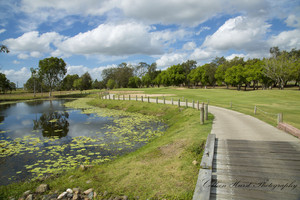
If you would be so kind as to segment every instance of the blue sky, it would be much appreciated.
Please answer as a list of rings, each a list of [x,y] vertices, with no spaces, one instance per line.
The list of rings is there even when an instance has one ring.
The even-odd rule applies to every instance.
[[[209,62],[217,56],[223,56],[229,59],[235,56],[242,56],[246,59],[256,57],[260,58],[269,56],[270,47],[277,46],[282,50],[300,49],[300,0],[172,0],[58,0],[8,0],[0,2],[0,43],[5,45],[11,50],[9,54],[0,53],[0,71],[6,74],[10,80],[22,86],[30,76],[30,67],[37,68],[39,60],[53,56],[63,58],[67,64],[68,74],[76,73],[80,75],[88,71],[94,79],[101,80],[101,73],[103,69],[116,66],[122,62],[126,62],[134,65],[140,62],[157,63],[159,69],[164,69],[174,64],[181,63],[189,59],[196,60],[199,65]]]

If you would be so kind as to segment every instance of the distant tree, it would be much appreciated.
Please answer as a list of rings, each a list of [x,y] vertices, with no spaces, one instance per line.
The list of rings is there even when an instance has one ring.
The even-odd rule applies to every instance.
[[[171,85],[179,86],[180,85],[184,83],[185,79],[185,73],[184,69],[182,65],[178,64],[179,65],[174,65],[168,68],[167,70],[168,78],[169,80]]]
[[[264,64],[265,69],[264,71],[266,76],[267,76],[273,80],[273,81],[278,83],[279,85],[279,89],[284,89],[284,87],[287,82],[288,81],[292,80],[294,76],[293,72],[294,64],[295,64],[291,58],[289,58],[289,54],[286,52],[281,52],[280,55],[274,58],[274,57],[267,59],[265,59],[265,66]]]
[[[13,90],[16,91],[16,84],[14,82],[10,82],[9,85],[9,89],[11,93]]]
[[[82,80],[82,86],[83,90],[87,90],[92,88],[92,79],[89,73],[87,72],[85,73],[80,77]]]
[[[74,81],[80,78],[79,77],[77,74],[72,75],[68,74],[67,77],[66,75],[62,82],[62,89],[64,90],[68,90],[66,91],[70,90],[75,89],[73,86]]]
[[[191,71],[197,67],[196,64],[197,66],[197,62],[194,60],[189,60],[187,61],[182,63],[181,65],[183,69],[185,78],[184,83],[187,86],[189,83],[188,75]]]
[[[140,78],[144,76],[147,72],[150,66],[150,65],[144,62],[140,62],[134,69],[134,75]]]
[[[239,65],[231,67],[232,68],[227,69],[226,73],[225,74],[225,81],[233,86],[237,86],[237,90],[239,90],[243,83],[245,83],[245,91],[247,86],[246,84],[245,69],[240,63]]]
[[[246,62],[245,69],[245,74],[247,82],[251,83],[252,81],[253,85],[253,90],[255,90],[257,86],[257,90],[258,88],[258,84],[263,78],[263,70],[264,62],[258,59],[250,59]]]
[[[147,74],[143,76],[141,80],[143,86],[147,87],[147,88],[151,85],[152,81],[149,74]]]
[[[52,94],[52,91],[60,82],[66,73],[67,72],[66,65],[63,59],[55,57],[50,57],[52,58],[46,58],[42,60],[39,61],[39,74],[42,78],[45,84],[49,89],[49,96],[53,95]]]
[[[2,93],[6,93],[6,91],[10,90],[10,81],[7,79],[5,74],[1,73],[0,74],[0,90]]]
[[[101,89],[105,88],[105,84],[104,86],[103,81],[99,81],[96,79],[92,84],[92,88],[95,89]]]
[[[77,89],[78,90],[83,91],[84,87],[83,89],[82,78],[80,78],[75,80],[74,80],[73,84],[73,88]]]
[[[116,85],[115,81],[113,79],[109,79],[106,85],[108,87],[106,88],[113,89],[114,89]]]
[[[130,88],[139,88],[141,86],[142,82],[140,78],[136,76],[132,77],[130,77],[128,85]]]
[[[4,45],[0,45],[0,52],[9,53],[10,52],[8,48]]]
[[[204,83],[211,85],[211,86],[215,86],[216,80],[215,75],[217,68],[217,66],[213,64],[209,63],[210,64],[206,64],[202,66],[204,70],[204,73],[202,78]]]
[[[190,82],[191,83],[195,86],[197,86],[200,82],[202,85],[202,79],[203,75],[205,72],[203,68],[203,67],[200,66],[198,67],[195,69],[194,69],[189,73],[188,78]]]

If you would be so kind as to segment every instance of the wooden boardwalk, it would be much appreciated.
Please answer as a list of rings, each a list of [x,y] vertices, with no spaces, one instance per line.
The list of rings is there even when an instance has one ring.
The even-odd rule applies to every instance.
[[[300,200],[300,144],[296,141],[286,141],[282,142],[278,141],[261,141],[216,139],[215,146],[212,170],[212,177],[210,195],[210,199],[275,199]]]

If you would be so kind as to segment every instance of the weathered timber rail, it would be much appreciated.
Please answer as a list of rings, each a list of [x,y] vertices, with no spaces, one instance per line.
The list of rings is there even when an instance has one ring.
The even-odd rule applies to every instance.
[[[197,183],[194,193],[193,200],[212,199],[257,199],[264,200],[279,199],[300,200],[300,143],[298,139],[263,122],[253,117],[229,110],[212,106],[209,106],[209,110],[215,117],[211,133],[208,137],[202,160]],[[182,102],[178,102],[154,99],[144,98],[124,98],[123,96],[122,100],[128,100],[145,101],[151,103],[162,103],[196,108],[194,103]],[[109,95],[104,98],[111,99],[115,99]],[[197,109],[202,110],[197,103]],[[204,103],[201,107],[204,108]]]

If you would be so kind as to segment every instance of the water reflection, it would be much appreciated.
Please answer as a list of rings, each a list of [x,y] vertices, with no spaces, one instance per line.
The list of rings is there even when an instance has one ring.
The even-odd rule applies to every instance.
[[[67,136],[67,135],[69,131],[69,124],[68,120],[69,116],[68,112],[64,111],[58,111],[54,112],[44,113],[40,116],[39,120],[33,120],[33,130],[37,130],[41,128],[43,137],[47,137],[58,136],[59,138]]]

